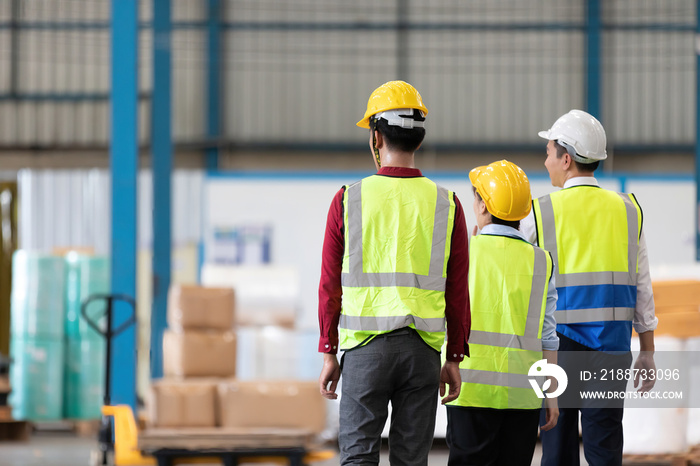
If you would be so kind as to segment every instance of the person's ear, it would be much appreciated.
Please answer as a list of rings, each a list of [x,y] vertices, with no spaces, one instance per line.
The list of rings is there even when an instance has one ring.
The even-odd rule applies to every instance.
[[[483,199],[480,199],[478,205],[480,215],[485,215],[488,211],[488,210],[485,203]]]
[[[562,160],[562,165],[565,170],[569,168],[573,162],[573,161],[570,154],[567,152],[563,154]]]
[[[374,134],[375,140],[375,145],[378,149],[382,147],[383,145],[383,136],[381,133],[381,132],[375,130]]]
[[[374,133],[374,144],[377,148],[378,149],[384,145],[384,136],[379,131],[375,130]]]

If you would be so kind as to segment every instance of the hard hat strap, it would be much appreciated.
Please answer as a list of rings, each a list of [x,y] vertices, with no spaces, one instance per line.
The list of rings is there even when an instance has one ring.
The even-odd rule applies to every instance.
[[[555,141],[560,145],[566,149],[567,153],[571,156],[573,160],[583,164],[590,164],[596,162],[597,160],[586,158],[578,154],[573,146],[567,143],[560,139]]]
[[[369,120],[369,124],[371,133],[373,149],[374,154],[378,167],[381,168],[381,164],[380,155],[377,147],[376,146],[376,139],[375,135],[377,120],[376,116],[372,116]]]
[[[415,109],[392,109],[375,114],[374,117],[377,119],[383,118],[389,126],[397,126],[406,129],[421,128],[425,128],[425,117],[422,111]]]

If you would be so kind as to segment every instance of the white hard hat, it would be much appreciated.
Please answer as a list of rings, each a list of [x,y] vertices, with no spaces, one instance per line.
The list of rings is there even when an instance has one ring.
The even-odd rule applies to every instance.
[[[571,154],[573,159],[583,163],[593,163],[607,158],[606,147],[606,136],[604,128],[598,120],[587,112],[574,109],[557,119],[550,129],[546,131],[541,131],[537,134],[544,139],[557,141],[561,145],[568,149],[572,147],[576,154]]]

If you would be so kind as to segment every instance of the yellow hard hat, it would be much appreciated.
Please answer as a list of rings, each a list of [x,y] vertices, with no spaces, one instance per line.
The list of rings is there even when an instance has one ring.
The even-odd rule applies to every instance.
[[[488,211],[495,217],[508,221],[517,221],[523,219],[531,212],[531,194],[529,181],[524,171],[516,165],[506,160],[502,160],[491,164],[472,169],[469,174],[470,181],[485,203]]]
[[[389,81],[374,90],[369,98],[366,111],[362,120],[357,123],[358,127],[369,129],[369,120],[371,116],[384,111],[398,109],[417,109],[422,111],[425,116],[429,112],[422,101],[422,97],[412,85],[403,81]]]

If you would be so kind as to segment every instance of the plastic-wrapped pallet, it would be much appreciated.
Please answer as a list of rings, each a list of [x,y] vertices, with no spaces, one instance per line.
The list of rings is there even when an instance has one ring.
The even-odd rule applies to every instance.
[[[642,407],[638,408],[625,408],[623,420],[624,436],[623,454],[657,454],[680,453],[685,452],[687,448],[686,437],[686,427],[688,423],[688,408],[679,408]],[[657,355],[661,352],[684,352],[684,340],[668,336],[656,336],[655,341],[655,348]],[[632,337],[632,352],[639,352],[638,338]],[[653,390],[663,390],[663,383],[658,381]],[[650,405],[655,401],[649,400]]]
[[[81,313],[82,304],[89,297],[96,294],[108,294],[110,289],[110,260],[105,257],[84,255],[70,252],[66,256],[66,309],[65,332],[66,338],[64,380],[64,416],[69,419],[100,419],[104,393],[104,377],[106,360],[106,343],[104,337],[87,324]],[[88,315],[96,319],[100,325],[104,325],[105,318],[97,319],[105,314],[105,301],[93,301],[86,309]]]
[[[62,419],[63,392],[64,322],[65,315],[64,298],[64,258],[21,250],[13,254],[13,278],[11,296],[11,343],[10,354],[13,360],[10,369],[10,382],[13,388],[9,398],[14,419],[40,421]]]
[[[700,358],[697,357],[700,355],[700,336],[686,340],[685,345],[685,351],[692,352],[697,365],[692,366],[690,370],[690,396],[688,414],[687,437],[687,444],[690,446],[696,446],[700,445]]]
[[[205,264],[202,269],[201,280],[204,286],[234,288],[236,300],[236,324],[241,325],[273,325],[293,327],[296,321],[296,314],[300,300],[300,277],[297,269],[293,267],[263,265],[259,266],[241,266],[210,264]]]
[[[322,366],[322,355],[317,351],[318,341],[318,329],[311,330],[291,329],[273,326],[263,327],[238,327],[237,332],[238,345],[237,350],[237,378],[242,380],[263,379],[282,379],[317,380]]]

